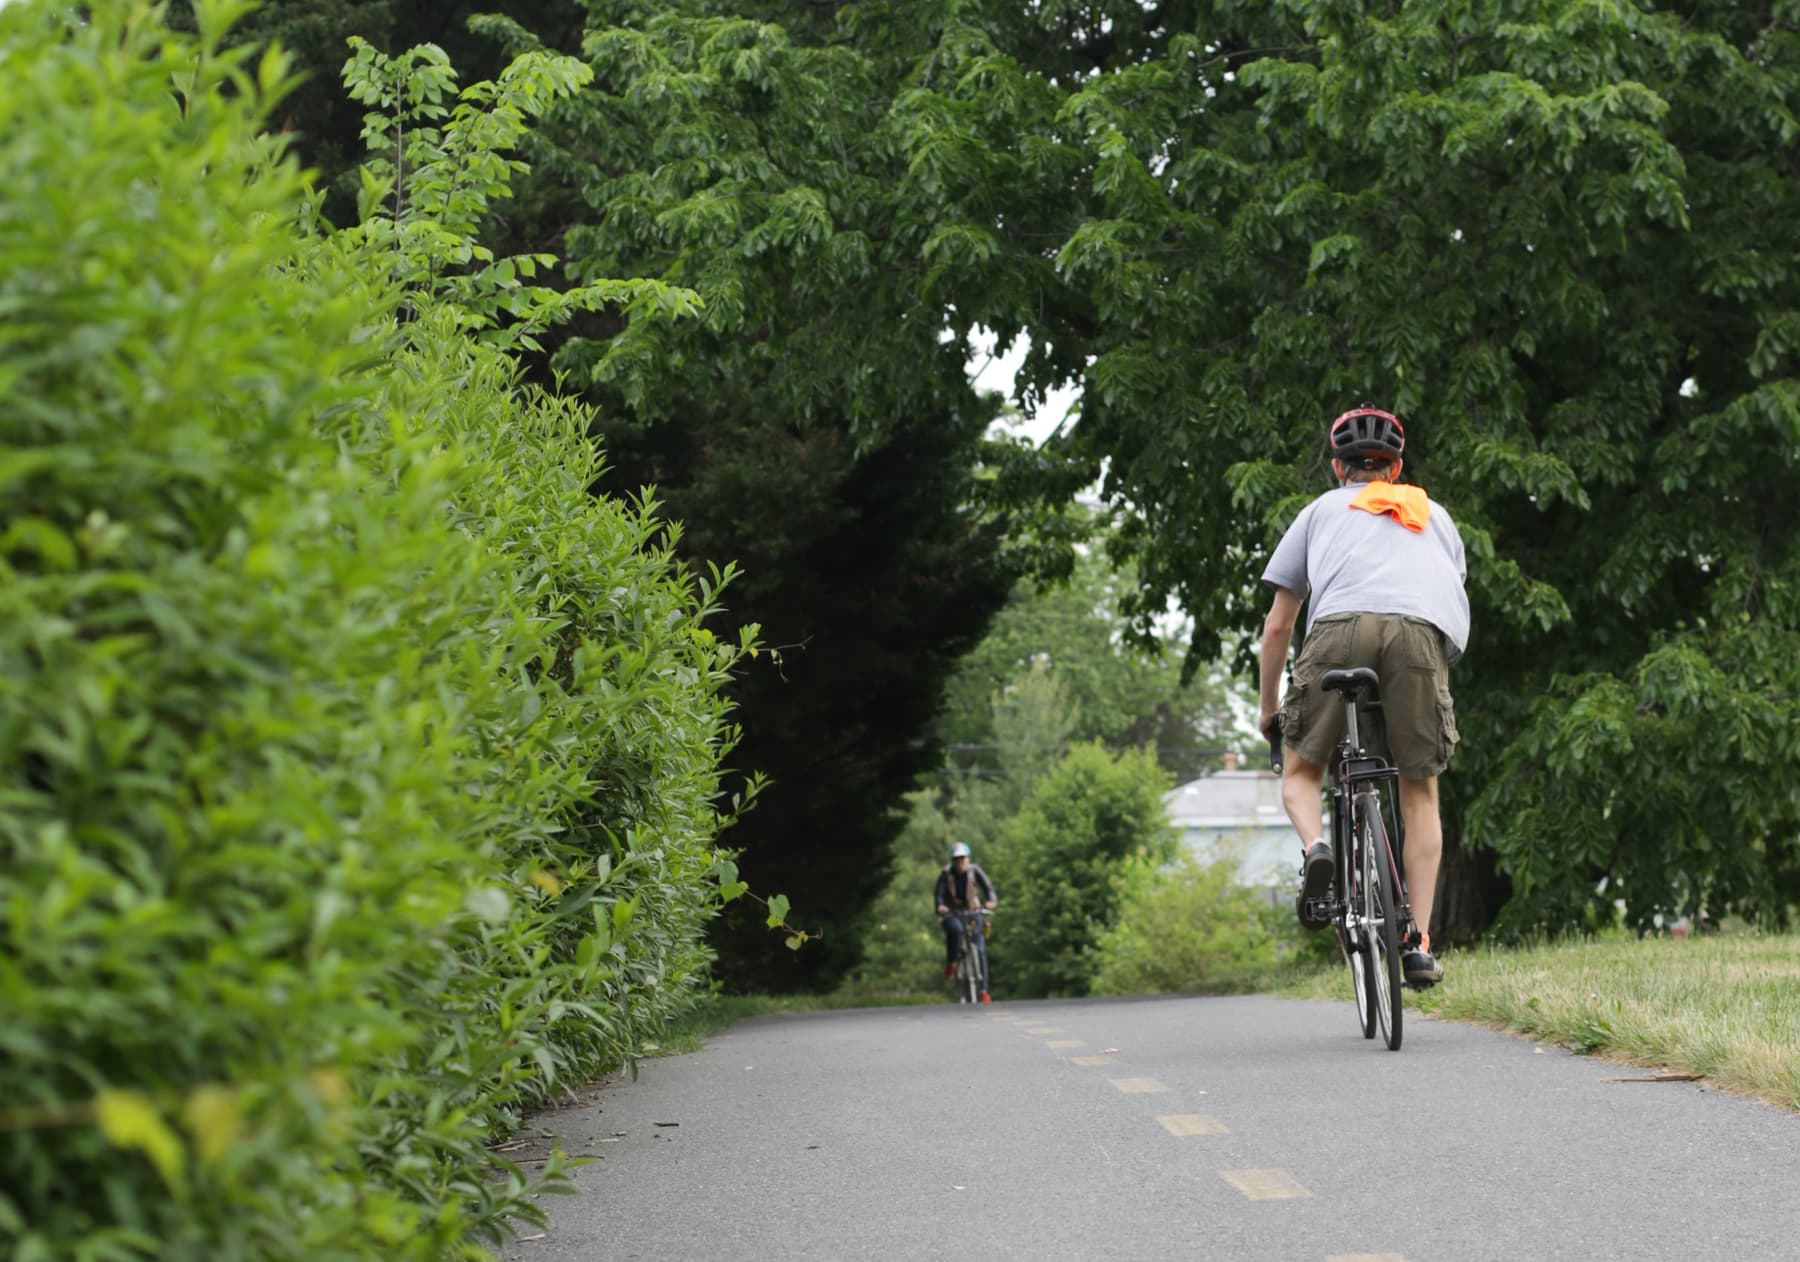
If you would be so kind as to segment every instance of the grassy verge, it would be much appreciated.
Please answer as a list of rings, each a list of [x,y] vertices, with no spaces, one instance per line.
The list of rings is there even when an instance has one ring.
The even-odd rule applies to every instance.
[[[1681,940],[1616,938],[1444,954],[1447,982],[1431,992],[1406,994],[1407,1005],[1444,1018],[1481,1022],[1611,1060],[1703,1075],[1716,1085],[1800,1111],[1800,936],[1741,935]],[[1291,980],[1275,993],[1304,998],[1352,998],[1348,971],[1342,966]]]

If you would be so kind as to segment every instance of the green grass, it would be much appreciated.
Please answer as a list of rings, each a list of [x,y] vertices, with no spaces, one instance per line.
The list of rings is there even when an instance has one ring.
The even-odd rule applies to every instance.
[[[1407,1006],[1439,1017],[1484,1023],[1568,1048],[1630,1064],[1704,1075],[1712,1084],[1800,1111],[1800,937],[1747,934],[1681,940],[1616,937],[1515,948],[1443,953],[1447,981],[1432,991],[1406,993]],[[1349,972],[1342,965],[1288,982],[1275,992],[1294,997],[1352,1000]]]

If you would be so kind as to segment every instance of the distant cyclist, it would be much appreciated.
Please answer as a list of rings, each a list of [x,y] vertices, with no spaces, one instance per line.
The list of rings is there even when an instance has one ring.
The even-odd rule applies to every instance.
[[[947,960],[944,977],[952,978],[961,951],[964,928],[964,915],[994,909],[998,897],[992,883],[983,870],[972,862],[970,849],[967,844],[959,842],[952,845],[950,862],[941,870],[936,883],[934,901],[945,935]],[[979,928],[974,928],[972,940],[979,960],[980,978],[979,1002],[990,1002],[988,966],[984,938]]]
[[[1431,986],[1444,974],[1430,950],[1429,929],[1442,848],[1436,777],[1446,768],[1457,739],[1448,672],[1466,648],[1470,621],[1464,548],[1449,514],[1419,487],[1401,484],[1405,430],[1394,414],[1366,405],[1341,414],[1329,426],[1328,439],[1338,486],[1305,506],[1279,542],[1262,577],[1275,590],[1261,645],[1259,727],[1268,736],[1279,717],[1286,754],[1281,797],[1304,850],[1299,914],[1309,929],[1324,925],[1307,917],[1308,900],[1326,897],[1333,878],[1332,850],[1323,837],[1321,790],[1326,765],[1344,728],[1342,707],[1318,687],[1321,676],[1331,669],[1369,667],[1378,672],[1388,745],[1399,773],[1400,810],[1405,824],[1404,865],[1417,931],[1409,936],[1402,962],[1407,982]],[[1278,688],[1299,612],[1309,596],[1307,634],[1278,709]]]

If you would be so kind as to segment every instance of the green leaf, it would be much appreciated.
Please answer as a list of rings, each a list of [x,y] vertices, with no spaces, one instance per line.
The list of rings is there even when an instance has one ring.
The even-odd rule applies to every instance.
[[[767,920],[768,927],[777,928],[784,925],[790,908],[789,900],[785,895],[775,894],[768,899],[767,907],[768,911]]]
[[[204,1165],[214,1165],[235,1148],[243,1137],[245,1128],[241,1093],[230,1088],[214,1085],[204,1085],[189,1093],[183,1104],[183,1113],[189,1132],[193,1135],[196,1154]]]
[[[138,1092],[126,1090],[108,1090],[100,1093],[94,1101],[95,1118],[103,1135],[116,1147],[138,1151],[147,1157],[170,1189],[179,1192],[185,1189],[185,1153],[180,1140],[148,1097]]]

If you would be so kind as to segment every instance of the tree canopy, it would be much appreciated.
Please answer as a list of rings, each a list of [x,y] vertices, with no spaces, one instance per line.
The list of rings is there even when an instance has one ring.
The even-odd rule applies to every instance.
[[[652,484],[684,528],[683,549],[698,561],[740,564],[733,614],[758,624],[779,660],[743,675],[734,690],[743,729],[735,765],[768,778],[757,805],[733,831],[748,881],[795,891],[797,916],[822,936],[797,956],[784,952],[749,912],[720,921],[720,970],[729,981],[774,988],[828,985],[856,961],[860,924],[887,879],[901,796],[938,759],[931,737],[944,679],[1010,591],[1017,566],[1003,548],[1003,524],[980,507],[977,477],[998,403],[972,389],[963,344],[949,339],[932,309],[915,307],[917,268],[906,260],[914,230],[887,213],[886,192],[898,174],[888,157],[846,159],[841,134],[876,124],[875,85],[837,52],[730,15],[598,4],[586,45],[596,88],[555,112],[539,160],[545,170],[579,175],[585,213],[565,237],[569,275],[650,277],[693,290],[703,314],[680,329],[632,319],[587,327],[556,354],[555,367],[599,405],[596,432],[611,466],[604,485],[622,491]],[[834,117],[833,92],[857,118]]]
[[[1136,575],[1129,564],[1118,568],[1097,550],[1100,539],[1075,559],[1068,580],[1048,583],[1023,578],[981,642],[963,657],[949,682],[939,729],[952,765],[979,775],[996,769],[996,723],[1029,691],[1034,666],[1056,681],[1069,716],[1057,752],[1070,742],[1097,741],[1110,750],[1153,749],[1166,771],[1185,779],[1218,767],[1221,752],[1258,740],[1248,726],[1240,728],[1229,699],[1232,682],[1217,663],[1203,676],[1184,679],[1180,651],[1165,642],[1146,646],[1130,638],[1117,608],[1123,595],[1136,589]]]
[[[1465,837],[1496,850],[1514,886],[1513,922],[1563,924],[1600,897],[1625,897],[1634,914],[1735,906],[1777,913],[1800,892],[1797,800],[1778,784],[1795,748],[1796,520],[1788,487],[1800,458],[1800,269],[1790,245],[1800,231],[1800,40],[1792,4],[1757,13],[1734,4],[1444,3],[1217,5],[1138,68],[1074,92],[1061,116],[1088,121],[1097,184],[1111,153],[1128,174],[1060,250],[1066,273],[1099,309],[1130,309],[1094,339],[1083,414],[1069,445],[1107,473],[1107,494],[1132,505],[1149,604],[1174,593],[1205,637],[1246,625],[1260,601],[1255,579],[1278,530],[1320,485],[1321,420],[1338,406],[1376,398],[1409,419],[1409,467],[1453,511],[1469,546],[1476,633],[1456,680],[1465,744],[1449,783]]]
[[[563,54],[579,52],[584,20],[577,7],[554,0],[508,0],[496,5],[471,0],[263,0],[260,4],[242,5],[226,37],[235,45],[277,45],[286,52],[298,72],[271,120],[315,174],[326,195],[327,216],[336,224],[355,223],[359,168],[365,157],[363,110],[345,93],[340,72],[354,38],[391,57],[428,45],[442,52],[465,82],[496,79],[508,60],[503,47],[471,26],[470,17],[498,9],[535,30],[542,44]],[[169,0],[165,21],[183,32],[196,29],[194,0]]]
[[[1395,407],[1409,423],[1408,472],[1451,509],[1469,547],[1475,635],[1455,681],[1464,743],[1445,785],[1450,847],[1442,926],[1480,932],[1510,897],[1509,924],[1569,924],[1623,896],[1634,914],[1732,907],[1780,919],[1800,892],[1800,802],[1782,785],[1795,753],[1800,624],[1791,482],[1800,453],[1800,157],[1800,4],[1606,0],[863,0],[593,0],[581,48],[595,81],[525,142],[539,168],[513,228],[566,241],[571,277],[654,277],[695,291],[704,313],[689,323],[594,315],[556,352],[559,371],[598,404],[615,487],[656,481],[689,527],[689,556],[746,562],[745,612],[791,646],[787,672],[743,684],[744,758],[799,796],[848,789],[835,802],[770,808],[741,834],[750,862],[814,869],[850,909],[880,882],[898,787],[931,758],[921,739],[937,683],[1024,564],[1067,567],[1066,537],[1029,538],[998,512],[1035,513],[1095,481],[1122,524],[1112,551],[1138,568],[1120,607],[1146,636],[1173,598],[1191,620],[1191,661],[1234,647],[1247,669],[1267,551],[1301,504],[1327,484],[1321,429],[1334,412],[1365,399]],[[1027,410],[1056,385],[1080,384],[1080,414],[1040,450],[980,444],[991,407],[968,388],[965,367],[978,329],[1030,343],[1017,388]],[[866,638],[898,609],[914,619],[880,677],[918,682],[863,708],[841,698]],[[515,49],[569,38],[521,3],[479,29]],[[820,981],[843,964],[836,946],[815,956]]]
[[[835,410],[856,443],[913,423],[929,390],[952,391],[974,327],[1031,338],[1021,391],[1028,406],[1056,382],[1081,381],[1081,414],[1048,449],[1002,463],[999,495],[1061,495],[1093,475],[1126,524],[1116,549],[1140,565],[1141,589],[1124,604],[1144,628],[1173,596],[1193,619],[1191,651],[1208,661],[1224,640],[1247,649],[1266,598],[1257,578],[1278,531],[1325,481],[1322,424],[1339,407],[1371,398],[1409,420],[1409,469],[1455,514],[1469,547],[1476,636],[1456,679],[1465,745],[1450,779],[1451,839],[1490,849],[1517,893],[1513,921],[1561,923],[1622,892],[1637,915],[1700,906],[1779,910],[1800,891],[1800,803],[1778,782],[1795,751],[1795,515],[1787,488],[1800,454],[1797,125],[1800,61],[1794,6],[1499,0],[1031,4],[901,1],[834,6],[692,0],[672,6],[599,5],[588,45],[603,105],[588,134],[603,175],[577,253],[612,273],[658,275],[701,292],[715,338],[702,366],[679,328],[635,329],[569,352],[568,364],[643,404],[676,380],[767,381],[766,410],[798,418]],[[1454,853],[1444,914],[1466,931],[1486,925],[1507,889],[1473,883]]]

